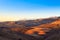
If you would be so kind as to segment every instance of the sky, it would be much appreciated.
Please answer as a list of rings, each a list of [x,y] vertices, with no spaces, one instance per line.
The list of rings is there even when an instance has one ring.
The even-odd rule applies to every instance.
[[[11,21],[20,20],[33,19],[43,18],[55,16],[60,16],[60,0],[0,0],[0,21]]]

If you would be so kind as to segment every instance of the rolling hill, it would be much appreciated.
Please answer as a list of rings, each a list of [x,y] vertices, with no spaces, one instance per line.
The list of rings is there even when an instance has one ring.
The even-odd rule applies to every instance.
[[[46,18],[33,20],[26,20],[22,21],[24,20],[20,21],[12,21],[0,22],[0,40],[60,40],[59,36],[60,38],[59,34],[60,36],[60,17],[52,17],[50,18]]]

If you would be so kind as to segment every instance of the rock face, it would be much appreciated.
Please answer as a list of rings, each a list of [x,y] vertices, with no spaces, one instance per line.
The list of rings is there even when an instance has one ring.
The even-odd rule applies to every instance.
[[[60,17],[54,17],[52,18],[41,19],[33,20],[29,20],[23,21],[19,21],[5,22],[0,22],[0,40],[60,40]]]

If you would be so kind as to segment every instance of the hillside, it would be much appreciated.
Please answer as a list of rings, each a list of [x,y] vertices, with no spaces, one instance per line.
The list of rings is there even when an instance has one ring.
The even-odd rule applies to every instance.
[[[60,40],[59,36],[60,38],[60,17],[50,17],[52,18],[48,18],[40,19],[32,20],[18,21],[10,21],[4,22],[0,22],[0,40]]]

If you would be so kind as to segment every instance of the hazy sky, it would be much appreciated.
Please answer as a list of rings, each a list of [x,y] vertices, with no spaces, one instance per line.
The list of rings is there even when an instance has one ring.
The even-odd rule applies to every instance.
[[[29,19],[33,19],[45,17],[56,16],[60,16],[60,0],[0,0],[0,21],[9,21],[16,20]]]

